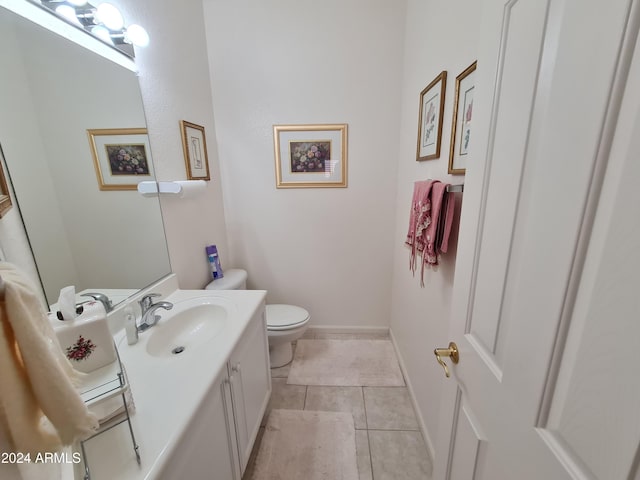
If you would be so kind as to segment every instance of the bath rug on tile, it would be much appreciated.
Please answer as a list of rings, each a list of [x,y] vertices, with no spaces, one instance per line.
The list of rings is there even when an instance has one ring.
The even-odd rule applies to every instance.
[[[315,340],[299,339],[297,344],[287,383],[304,385],[339,386],[404,386],[405,384],[391,340]]]
[[[342,412],[323,412],[292,410],[276,410],[271,411],[256,459],[252,480],[291,480],[295,479],[314,480],[358,480],[354,422],[351,414]]]

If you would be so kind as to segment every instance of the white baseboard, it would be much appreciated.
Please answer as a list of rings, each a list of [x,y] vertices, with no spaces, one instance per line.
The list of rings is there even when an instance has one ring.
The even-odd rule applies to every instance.
[[[421,412],[418,406],[410,378],[409,377],[403,357],[399,349],[394,336],[393,331],[389,329],[390,338],[395,350],[398,361],[406,383],[413,407],[417,417],[420,429],[428,449],[432,463],[435,462],[435,451],[433,442],[428,432]]]
[[[317,333],[344,334],[360,334],[389,335],[389,327],[385,327],[365,326],[361,327],[355,326],[310,326],[307,330],[310,334]]]

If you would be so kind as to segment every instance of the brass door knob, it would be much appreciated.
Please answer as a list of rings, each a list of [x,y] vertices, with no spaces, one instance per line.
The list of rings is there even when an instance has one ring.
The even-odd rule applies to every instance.
[[[442,357],[449,357],[455,365],[459,362],[459,352],[457,346],[454,342],[450,342],[448,348],[437,348],[434,350],[434,354],[438,362],[443,368],[445,372],[446,377],[449,378],[450,376],[450,372],[447,365],[443,360]]]

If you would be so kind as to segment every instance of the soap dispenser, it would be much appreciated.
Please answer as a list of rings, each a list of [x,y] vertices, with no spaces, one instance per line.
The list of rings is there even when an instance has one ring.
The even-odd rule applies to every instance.
[[[54,320],[54,329],[64,354],[75,369],[81,372],[88,373],[116,361],[117,355],[113,339],[108,327],[105,308],[101,303],[93,301],[83,304],[83,312],[73,320]]]
[[[131,306],[127,306],[124,310],[125,322],[125,331],[128,345],[132,345],[138,342],[138,330],[135,315]]]

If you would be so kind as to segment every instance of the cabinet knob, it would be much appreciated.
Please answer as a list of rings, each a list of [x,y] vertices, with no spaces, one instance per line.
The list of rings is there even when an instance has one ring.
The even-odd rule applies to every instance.
[[[240,371],[240,362],[238,362],[231,368],[232,372],[237,373],[241,372]]]

